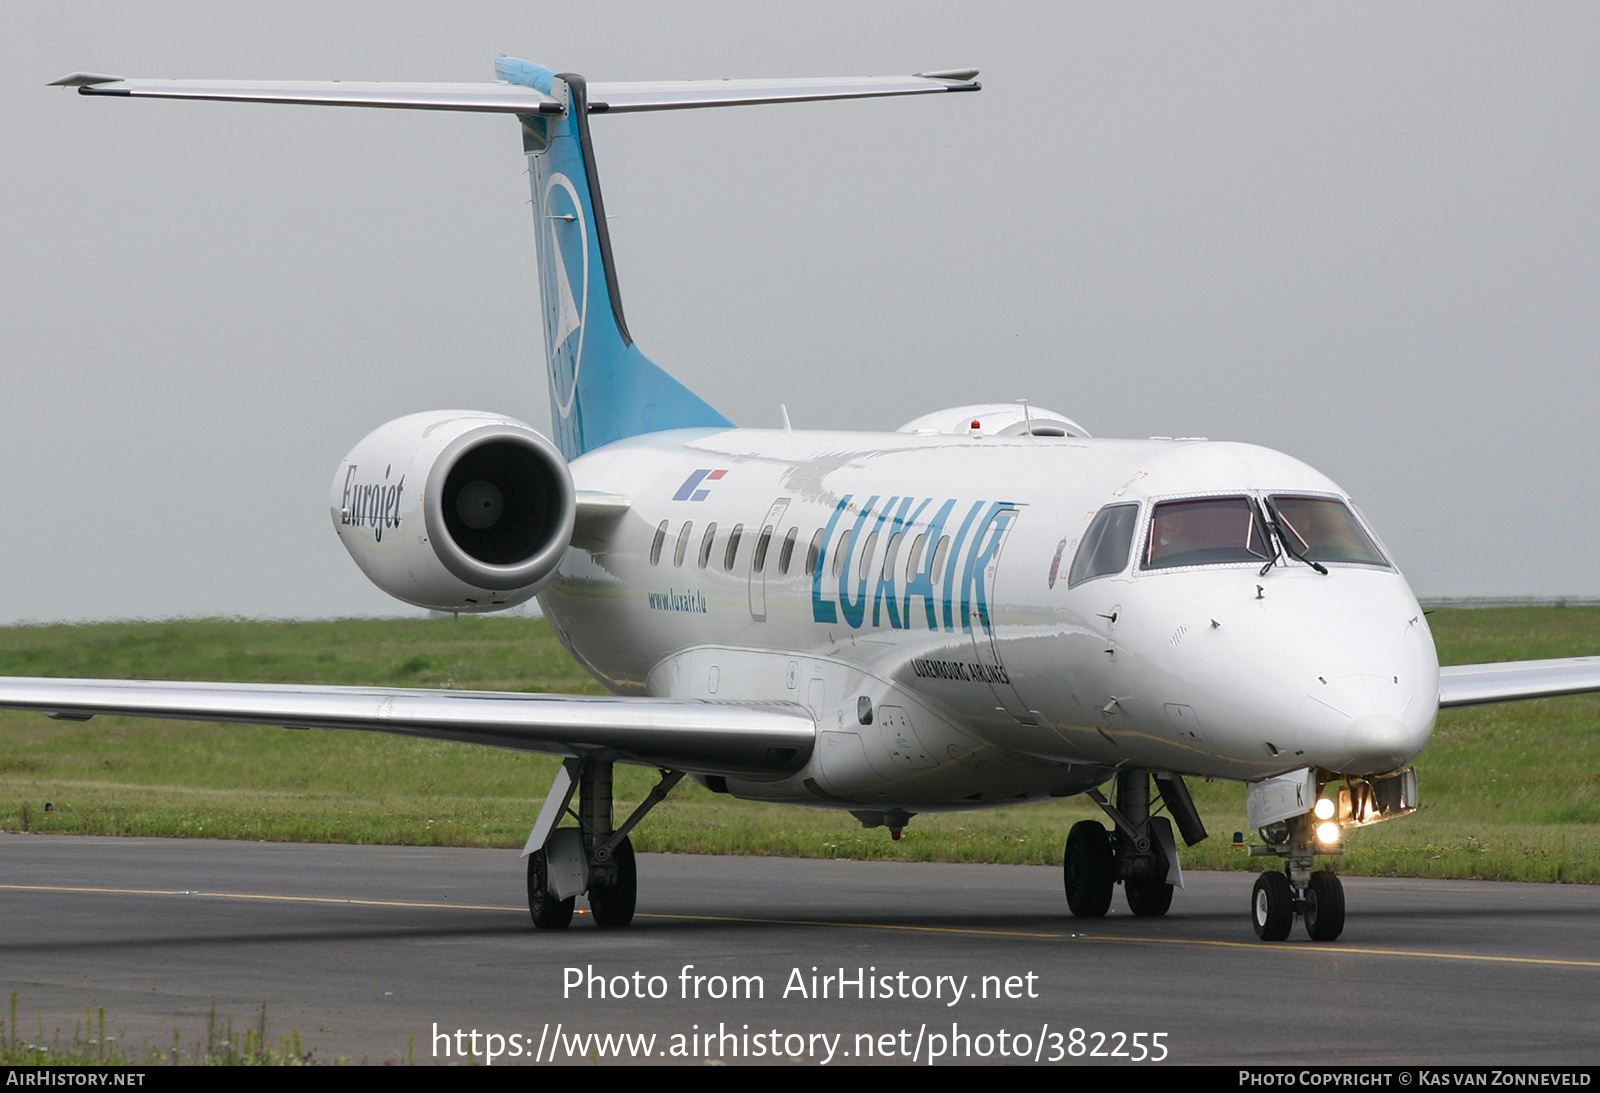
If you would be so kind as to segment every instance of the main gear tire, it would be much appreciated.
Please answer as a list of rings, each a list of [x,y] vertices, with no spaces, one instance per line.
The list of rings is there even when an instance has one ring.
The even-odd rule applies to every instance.
[[[535,928],[550,930],[567,928],[574,914],[575,896],[559,901],[548,891],[548,868],[546,852],[541,849],[528,856],[528,902],[531,917]]]
[[[614,883],[604,887],[592,887],[588,896],[591,912],[596,926],[603,928],[621,928],[630,925],[635,913],[637,890],[636,860],[630,839],[624,837],[611,853],[616,873]]]
[[[1125,895],[1131,912],[1138,917],[1157,917],[1165,915],[1170,908],[1173,898],[1174,886],[1154,878],[1129,878],[1124,881]]]
[[[1103,917],[1109,910],[1115,883],[1115,861],[1109,834],[1100,823],[1087,819],[1071,827],[1066,844],[1063,862],[1064,888],[1070,912],[1077,917]]]

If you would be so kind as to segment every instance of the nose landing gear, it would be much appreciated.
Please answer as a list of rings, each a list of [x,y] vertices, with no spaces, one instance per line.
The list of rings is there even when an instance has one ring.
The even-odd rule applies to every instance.
[[[1290,819],[1276,832],[1281,838],[1266,851],[1287,858],[1284,870],[1260,874],[1254,886],[1251,899],[1252,926],[1262,941],[1282,941],[1288,938],[1297,915],[1303,920],[1308,936],[1315,941],[1329,942],[1339,938],[1345,923],[1345,901],[1340,877],[1329,870],[1312,870],[1314,838],[1312,817],[1308,814]]]
[[[1329,870],[1319,870],[1310,874],[1307,883],[1297,896],[1288,874],[1274,871],[1259,875],[1252,893],[1252,923],[1258,938],[1264,941],[1282,941],[1288,938],[1297,914],[1302,918],[1308,936],[1315,941],[1334,941],[1342,934],[1345,917],[1345,903],[1340,878]]]
[[[1314,870],[1314,856],[1343,854],[1343,831],[1408,815],[1418,807],[1417,779],[1414,767],[1379,775],[1352,775],[1308,767],[1249,784],[1246,804],[1251,824],[1266,843],[1249,847],[1250,855],[1285,859],[1284,873],[1274,881],[1269,873],[1257,880],[1251,899],[1252,922],[1259,938],[1268,941],[1285,940],[1298,914],[1312,941],[1336,941],[1345,926],[1345,900],[1340,878],[1330,870]],[[1236,844],[1243,846],[1243,833],[1235,834]]]

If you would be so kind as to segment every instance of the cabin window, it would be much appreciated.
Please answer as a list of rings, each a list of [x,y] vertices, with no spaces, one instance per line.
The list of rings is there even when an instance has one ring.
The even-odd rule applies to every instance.
[[[763,528],[758,540],[755,551],[753,566],[755,572],[764,572],[764,567],[773,528],[769,525]]]
[[[1153,569],[1237,562],[1261,563],[1275,556],[1268,546],[1264,522],[1256,505],[1247,497],[1224,497],[1165,502],[1155,506],[1142,565],[1143,569]]]
[[[932,564],[931,580],[935,585],[942,579],[944,565],[950,542],[950,535],[944,535],[940,539],[934,552]]]
[[[920,571],[919,567],[927,538],[927,533],[919,533],[915,538],[909,552],[906,568],[905,579],[908,585],[913,581]]]
[[[730,534],[724,557],[724,569],[732,571],[734,566],[742,532],[742,523],[735,526]]]
[[[814,534],[810,542],[806,560],[805,573],[808,577],[814,575],[819,561],[819,557],[822,546],[822,541],[825,533],[825,529],[818,529]]]
[[[868,537],[861,551],[860,562],[858,568],[858,580],[866,580],[875,551],[879,536],[878,531],[873,531]]]
[[[848,528],[842,532],[834,548],[834,555],[832,567],[832,577],[837,578],[842,574],[846,557],[849,552],[845,547],[854,534],[854,528]]]
[[[1095,577],[1121,573],[1127,565],[1137,524],[1138,506],[1135,502],[1105,506],[1094,518],[1082,537],[1069,571],[1068,586],[1072,587]]]
[[[792,527],[785,537],[780,551],[779,564],[780,572],[785,576],[789,571],[798,532],[798,527]]]
[[[1388,567],[1388,562],[1345,504],[1335,499],[1273,495],[1269,502],[1287,541],[1288,552],[1311,561],[1341,562]]]
[[[692,521],[686,521],[680,531],[675,548],[674,557],[674,565],[678,567],[682,566],[693,525]]]
[[[663,520],[656,530],[650,553],[650,563],[653,567],[658,564],[668,529],[669,521]]]
[[[706,528],[700,549],[698,561],[699,568],[706,568],[712,551],[717,524],[713,521]]]
[[[896,569],[899,551],[904,539],[904,533],[897,532],[891,536],[888,543],[881,572],[881,576],[892,580]]]

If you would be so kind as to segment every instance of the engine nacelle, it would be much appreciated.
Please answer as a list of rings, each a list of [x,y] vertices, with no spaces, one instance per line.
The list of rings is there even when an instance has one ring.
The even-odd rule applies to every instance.
[[[481,612],[508,608],[530,599],[553,573],[572,539],[577,499],[567,463],[553,443],[519,420],[474,411],[436,411],[401,417],[372,431],[345,456],[332,483],[331,514],[336,532],[358,566],[379,588],[408,603],[438,610]]]

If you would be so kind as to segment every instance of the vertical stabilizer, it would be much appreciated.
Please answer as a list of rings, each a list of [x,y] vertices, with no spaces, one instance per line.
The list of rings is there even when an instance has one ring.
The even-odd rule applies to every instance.
[[[500,80],[533,88],[565,104],[562,113],[519,114],[530,171],[552,415],[556,443],[569,461],[611,441],[658,430],[698,426],[723,427],[733,423],[639,352],[629,335],[623,314],[588,124],[587,87],[582,77],[503,57],[495,65]]]

